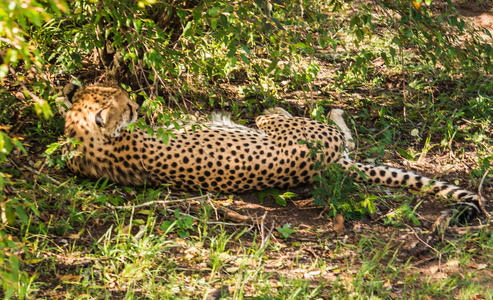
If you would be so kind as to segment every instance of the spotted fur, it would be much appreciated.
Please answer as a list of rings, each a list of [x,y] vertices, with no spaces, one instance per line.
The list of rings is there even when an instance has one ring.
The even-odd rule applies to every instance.
[[[83,176],[97,178],[107,178],[119,184],[138,186],[157,186],[168,183],[174,190],[199,190],[217,192],[238,193],[275,187],[289,187],[311,182],[317,172],[313,166],[314,160],[323,158],[326,164],[339,163],[360,180],[395,187],[405,186],[412,189],[421,190],[444,196],[451,196],[459,201],[471,204],[471,214],[475,209],[476,195],[457,186],[418,175],[408,171],[382,166],[366,165],[351,161],[344,153],[345,143],[343,134],[336,128],[307,118],[293,117],[282,109],[271,110],[256,119],[257,130],[238,125],[223,117],[216,117],[212,122],[194,130],[186,126],[176,132],[167,144],[139,128],[130,133],[124,128],[137,120],[138,105],[130,99],[128,94],[118,87],[90,86],[68,95],[72,100],[73,105],[66,117],[66,135],[83,143],[76,149],[83,154],[68,160],[68,167],[74,172]],[[319,142],[323,147],[317,158],[309,155],[309,146],[298,141]],[[353,166],[366,175],[364,179],[354,171]]]

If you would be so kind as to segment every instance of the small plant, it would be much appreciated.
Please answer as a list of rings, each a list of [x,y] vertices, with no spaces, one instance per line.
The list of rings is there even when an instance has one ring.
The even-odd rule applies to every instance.
[[[164,221],[161,225],[161,229],[165,231],[166,232],[170,232],[176,226],[177,226],[176,230],[178,234],[181,238],[185,238],[189,236],[190,232],[194,229],[193,223],[194,225],[194,219],[190,216],[186,215],[182,216],[180,213],[179,209],[175,209],[174,212],[174,216],[176,220],[172,221],[166,220],[168,221]]]
[[[280,234],[283,239],[286,240],[296,231],[290,227],[293,227],[289,224],[285,224],[281,227],[276,228],[276,229]]]
[[[473,175],[478,178],[481,178],[487,171],[491,169],[491,161],[493,158],[492,156],[487,156],[489,157],[486,157],[478,159],[479,161],[479,168],[477,169],[472,170],[472,175]]]
[[[415,227],[420,224],[418,219],[416,216],[415,212],[419,205],[420,204],[416,205],[413,209],[408,203],[404,203],[401,205],[392,212],[387,214],[384,220],[384,224],[389,224],[393,226],[398,227],[402,226],[403,222],[411,221]]]
[[[284,193],[281,193],[278,189],[272,188],[268,188],[258,193],[259,197],[259,202],[263,204],[266,197],[273,197],[277,205],[286,206],[287,204],[287,200],[288,200],[297,196],[297,194],[288,191]]]
[[[21,150],[25,154],[27,154],[27,152],[18,138],[13,138],[4,133],[5,132],[0,131],[0,163],[3,163],[7,158],[7,156],[13,149],[15,147]],[[10,174],[5,174],[7,173],[0,172],[0,191],[4,189],[3,188],[8,180],[10,176]]]
[[[69,145],[74,148],[82,144],[75,139],[71,138],[63,142],[57,142],[50,144],[43,154],[46,159],[46,162],[49,167],[55,166],[60,169],[65,167],[67,161],[76,156],[81,154],[75,150],[71,151],[66,154],[63,154],[63,147],[69,147]]]
[[[319,175],[314,176],[314,189],[312,193],[315,205],[326,206],[329,213],[329,217],[334,217],[337,213],[347,214],[355,214],[359,215],[368,212],[375,212],[374,197],[359,197],[360,200],[355,196],[357,191],[357,184],[353,178],[349,176],[347,171],[341,166],[337,164],[326,164],[324,154],[322,150],[323,146],[318,142],[308,142],[309,150],[309,155],[315,160],[314,165],[315,170],[319,170]],[[359,174],[364,178],[365,174]],[[306,143],[304,140],[300,143]],[[354,171],[359,172],[355,169]]]
[[[11,237],[2,231],[0,231],[0,281],[2,286],[4,299],[10,299],[15,297],[15,299],[25,299],[29,294],[29,289],[34,278],[29,276],[26,272],[21,269],[21,263],[18,257],[15,253],[18,251],[18,247]]]

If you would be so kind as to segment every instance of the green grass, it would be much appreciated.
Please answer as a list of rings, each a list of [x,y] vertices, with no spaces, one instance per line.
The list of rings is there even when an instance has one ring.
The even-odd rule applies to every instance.
[[[376,298],[419,298],[423,297],[465,299],[476,296],[487,300],[493,297],[491,286],[493,254],[493,236],[490,230],[472,230],[461,237],[449,237],[435,249],[441,254],[431,251],[419,259],[406,254],[408,239],[402,236],[413,235],[407,228],[389,228],[376,224],[359,233],[337,238],[330,232],[309,228],[297,228],[298,232],[285,240],[271,231],[267,223],[263,232],[254,226],[244,225],[233,226],[214,220],[213,209],[206,204],[195,216],[199,219],[186,228],[187,236],[181,238],[179,222],[186,217],[168,212],[158,205],[141,208],[114,209],[110,203],[112,195],[123,191],[107,186],[103,191],[99,185],[75,183],[71,181],[51,191],[57,198],[38,196],[38,203],[52,202],[39,210],[46,216],[34,217],[20,231],[10,230],[18,249],[19,271],[17,293],[31,299],[47,299],[61,297],[68,299],[202,299],[222,286],[229,288],[227,299],[305,299],[348,298],[353,299]],[[132,204],[147,192],[129,190],[134,193],[124,204]],[[300,242],[297,238],[306,234],[314,237]],[[164,231],[162,226],[166,221],[172,223]],[[147,203],[145,197],[138,203]]]

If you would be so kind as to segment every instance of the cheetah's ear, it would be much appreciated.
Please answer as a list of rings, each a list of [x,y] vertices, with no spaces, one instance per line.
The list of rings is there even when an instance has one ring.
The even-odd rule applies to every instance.
[[[73,97],[77,91],[81,89],[81,87],[75,84],[71,83],[65,85],[62,91],[63,94],[67,99],[71,104],[72,102]]]

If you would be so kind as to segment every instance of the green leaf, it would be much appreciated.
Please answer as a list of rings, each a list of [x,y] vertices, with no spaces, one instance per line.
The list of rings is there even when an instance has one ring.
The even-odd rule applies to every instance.
[[[250,65],[249,59],[242,53],[241,52],[240,56],[243,61],[244,62],[248,65]]]
[[[377,197],[373,195],[368,195],[370,196],[365,197],[362,203],[362,206],[366,208],[369,211],[367,212],[373,213],[376,211],[375,200],[377,200]]]
[[[295,193],[291,192],[287,191],[289,192],[285,192],[282,196],[287,199],[289,199],[299,196]]]
[[[192,36],[192,22],[187,22],[187,23],[183,31],[183,37],[188,37]]]
[[[414,156],[409,152],[401,148],[397,148],[398,153],[402,155],[405,158],[409,160],[414,160]]]
[[[311,33],[308,33],[306,36],[306,44],[309,45],[313,42],[312,41],[313,37]]]
[[[35,101],[34,106],[35,106],[35,110],[38,115],[43,115],[44,119],[48,119],[53,116],[53,113],[50,106],[47,102],[42,100],[43,101]]]
[[[259,203],[263,204],[264,203],[264,199],[267,195],[268,197],[268,194],[263,192],[261,192],[258,194],[259,198]]]
[[[5,214],[7,221],[8,224],[11,225],[15,224],[15,212],[13,208],[9,205],[5,205]]]
[[[326,44],[327,39],[324,37],[319,37],[318,40],[318,42],[321,48],[324,49],[325,49],[327,42]]]
[[[271,18],[271,19],[279,30],[284,31],[285,29],[279,20],[275,18]]]
[[[307,48],[308,46],[306,44],[299,42],[295,44],[295,47],[300,48]]]
[[[176,226],[176,221],[172,222],[173,221],[165,221],[161,224],[160,229],[162,229],[164,231],[169,232],[174,226],[175,224]]]
[[[392,57],[392,61],[394,62],[395,61],[396,53],[396,49],[392,47],[391,48],[390,46],[389,51]]]
[[[147,127],[147,133],[149,136],[153,136],[154,135],[154,131],[153,128],[149,127],[148,129]]]
[[[251,53],[247,46],[244,44],[241,45],[241,46],[246,53],[251,56]]]
[[[133,23],[137,33],[140,33],[140,31],[142,27],[142,21],[139,19],[134,19]]]
[[[295,230],[291,229],[289,225],[286,224],[281,227],[276,228],[277,231],[281,234],[282,238],[286,240],[286,239],[290,237],[294,231]]]
[[[360,18],[356,15],[357,16],[352,17],[350,21],[350,26],[351,28],[357,26],[355,25],[359,25],[361,22]]]
[[[269,65],[268,70],[267,68],[267,73],[271,73],[278,65],[279,60],[278,59],[274,59]]]
[[[232,57],[236,54],[237,50],[237,42],[236,40],[232,40],[229,44],[228,47],[229,51],[228,52],[227,57]]]
[[[28,224],[29,220],[29,219],[25,210],[21,205],[17,205],[15,206],[15,210],[17,214],[17,215],[23,224]]]
[[[286,206],[287,204],[286,198],[282,197],[284,196],[278,195],[276,196],[274,196],[276,204],[283,206]]]
[[[137,225],[143,225],[147,222],[145,220],[139,219],[134,219],[132,222],[132,224]]]
[[[232,57],[228,63],[227,67],[230,69],[233,69],[236,64],[237,61],[237,57]]]
[[[213,18],[215,19],[211,19],[211,26],[212,30],[216,30],[217,26],[217,19]]]
[[[180,230],[177,230],[177,232],[180,238],[184,239],[188,237],[189,235],[190,234],[186,231],[182,230],[178,229]]]
[[[413,34],[411,30],[405,30],[404,32],[404,36],[408,38],[410,38],[414,35]]]
[[[107,198],[111,203],[112,204],[115,206],[119,205],[125,202],[125,199],[120,196],[115,196],[111,197],[107,197]],[[132,191],[127,191],[130,192]]]
[[[194,221],[194,220],[191,216],[185,215],[182,219],[184,224],[189,228],[193,225]]]
[[[21,142],[16,138],[13,139],[13,144],[19,149],[26,155],[28,154],[26,149],[24,147],[22,143],[23,142]]]
[[[382,52],[381,55],[381,57],[388,68],[390,66],[390,62],[388,58],[386,53]]]
[[[175,121],[173,121],[173,126],[175,130],[180,130],[181,127],[179,123]]]
[[[221,8],[216,6],[216,7],[211,8],[207,10],[207,14],[212,17],[214,18],[218,16],[221,12]]]

